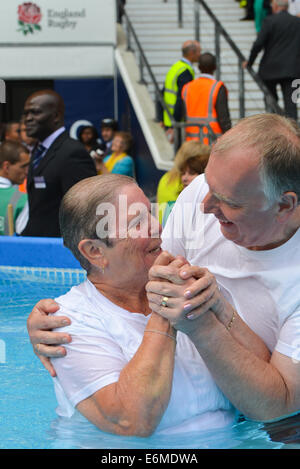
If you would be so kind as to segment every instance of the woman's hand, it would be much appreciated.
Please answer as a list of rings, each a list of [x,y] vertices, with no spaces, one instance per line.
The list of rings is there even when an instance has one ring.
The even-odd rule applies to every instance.
[[[232,306],[228,303],[219,290],[215,277],[208,269],[192,266],[187,263],[181,266],[176,265],[175,260],[166,265],[159,265],[160,259],[158,259],[154,266],[150,269],[149,276],[150,280],[146,286],[147,295],[151,309],[169,320],[174,327],[188,334],[192,333],[195,329],[195,325],[193,320],[197,320],[197,327],[211,326],[214,322],[213,314],[220,322],[226,324],[232,316],[233,310]],[[163,302],[164,297],[169,298]]]
[[[52,377],[57,376],[53,366],[50,361],[50,358],[56,358],[64,356],[66,353],[66,349],[60,346],[62,344],[71,342],[71,336],[67,334],[58,332],[52,332],[52,329],[64,327],[72,322],[65,316],[53,317],[50,315],[54,313],[59,309],[59,305],[54,300],[46,299],[38,302],[34,307],[27,320],[27,327],[30,339],[35,353],[41,361],[45,368],[48,370]]]

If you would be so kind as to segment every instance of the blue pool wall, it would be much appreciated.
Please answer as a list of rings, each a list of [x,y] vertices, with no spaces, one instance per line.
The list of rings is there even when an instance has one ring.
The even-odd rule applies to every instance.
[[[63,242],[62,238],[47,238],[33,237],[1,236],[0,239],[0,265],[5,266],[32,267],[58,268],[75,269],[81,269],[79,262],[75,259],[73,255],[67,248],[63,246]]]

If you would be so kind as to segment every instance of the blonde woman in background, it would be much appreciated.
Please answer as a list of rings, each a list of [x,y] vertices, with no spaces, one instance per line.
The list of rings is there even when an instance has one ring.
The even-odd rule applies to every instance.
[[[164,225],[171,210],[180,193],[195,177],[204,172],[206,165],[208,161],[211,149],[208,145],[203,144],[198,141],[192,140],[183,143],[176,154],[173,168],[168,172],[163,175],[159,182],[157,192],[157,202],[159,205],[159,221]]]

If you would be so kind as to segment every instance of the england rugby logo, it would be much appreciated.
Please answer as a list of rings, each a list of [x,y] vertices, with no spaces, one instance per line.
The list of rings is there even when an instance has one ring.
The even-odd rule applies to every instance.
[[[26,35],[29,33],[33,33],[41,30],[41,26],[39,24],[41,20],[42,16],[40,8],[35,4],[30,2],[26,2],[18,6],[18,23],[20,27],[18,30],[19,31]]]

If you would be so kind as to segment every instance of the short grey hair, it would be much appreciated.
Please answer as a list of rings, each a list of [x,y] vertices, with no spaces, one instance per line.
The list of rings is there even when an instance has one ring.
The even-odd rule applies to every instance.
[[[63,239],[64,245],[69,248],[84,269],[89,273],[91,269],[91,266],[87,259],[81,254],[78,248],[79,242],[84,239],[99,239],[108,246],[112,246],[111,241],[108,237],[99,238],[97,228],[98,223],[104,215],[96,215],[98,205],[102,203],[115,203],[117,195],[122,188],[130,184],[137,184],[133,178],[127,176],[116,174],[108,174],[87,178],[82,180],[70,188],[63,198],[60,206],[59,215],[60,228]]]
[[[298,203],[300,203],[300,129],[296,121],[284,117],[276,114],[271,114],[265,113],[252,116],[243,119],[237,123],[237,125],[220,137],[213,147],[213,153],[222,153],[234,147],[238,147],[242,150],[251,148],[258,153],[259,157],[260,173],[265,195],[270,203],[278,201],[284,192],[291,191],[296,193],[298,198]]]

